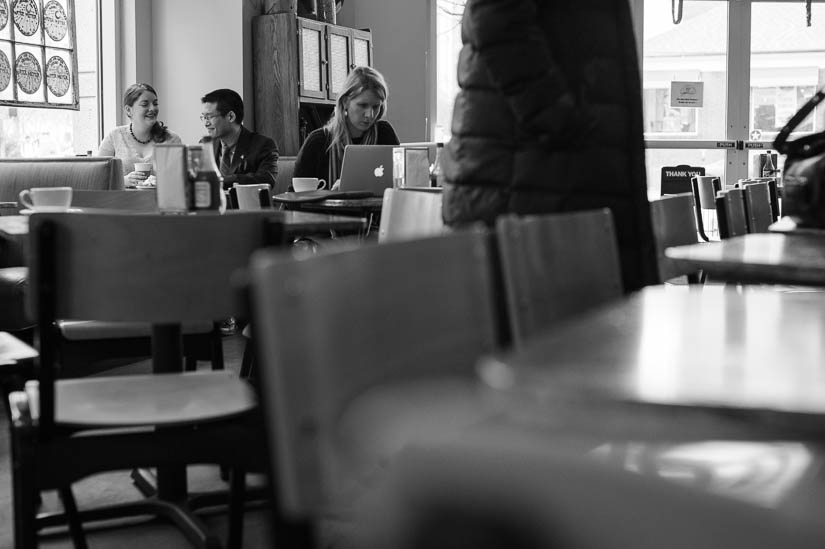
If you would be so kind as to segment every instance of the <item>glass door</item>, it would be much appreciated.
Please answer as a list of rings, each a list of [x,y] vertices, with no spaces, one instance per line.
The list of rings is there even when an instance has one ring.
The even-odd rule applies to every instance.
[[[805,2],[797,0],[682,0],[681,23],[675,24],[670,0],[632,0],[641,52],[648,191],[650,198],[660,196],[663,168],[681,166],[704,169],[706,175],[719,176],[726,185],[758,173],[759,155],[771,147],[773,138],[788,119],[825,81],[825,0],[814,0],[811,16],[811,27],[807,27]],[[825,109],[820,108],[801,130],[809,133],[823,130]]]

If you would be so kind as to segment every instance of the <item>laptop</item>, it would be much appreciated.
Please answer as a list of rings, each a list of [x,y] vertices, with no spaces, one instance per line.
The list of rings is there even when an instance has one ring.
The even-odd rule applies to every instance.
[[[339,191],[368,191],[375,196],[383,196],[384,190],[393,187],[393,151],[394,145],[346,145],[344,152],[340,177]]]

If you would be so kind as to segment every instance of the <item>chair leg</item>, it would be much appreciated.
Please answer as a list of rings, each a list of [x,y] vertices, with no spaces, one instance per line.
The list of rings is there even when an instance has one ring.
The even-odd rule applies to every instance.
[[[36,476],[33,465],[35,454],[20,447],[25,443],[21,442],[22,437],[13,432],[12,436],[17,440],[12,440],[12,478],[15,549],[28,549],[37,546],[37,531],[36,518],[39,495],[35,482]]]
[[[85,535],[71,487],[70,485],[59,489],[58,493],[63,505],[67,519],[71,536],[75,549],[87,549],[87,545]]]
[[[224,370],[224,355],[222,341],[222,336],[219,329],[213,329],[213,330],[209,337],[210,341],[210,351],[212,370]]]
[[[233,468],[230,474],[229,526],[228,533],[227,548],[241,548],[243,544],[244,511],[245,503],[245,471],[240,468]]]
[[[184,359],[184,371],[197,371],[197,360],[195,357],[187,355]]]
[[[244,349],[240,371],[240,379],[248,379],[251,377],[254,360],[254,347],[251,339],[247,339]]]

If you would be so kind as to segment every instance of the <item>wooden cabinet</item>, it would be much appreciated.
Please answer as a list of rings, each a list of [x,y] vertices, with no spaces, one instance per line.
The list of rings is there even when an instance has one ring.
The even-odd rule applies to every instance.
[[[301,144],[302,108],[319,108],[329,113],[349,73],[356,66],[373,64],[371,32],[329,24],[297,16],[293,11],[260,16],[253,18],[253,45],[256,130],[277,140],[282,155],[296,155]],[[317,120],[304,121],[305,131],[311,131],[317,124]]]

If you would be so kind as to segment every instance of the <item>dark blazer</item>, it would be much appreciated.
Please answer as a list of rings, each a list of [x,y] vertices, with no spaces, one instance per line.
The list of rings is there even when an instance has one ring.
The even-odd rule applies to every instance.
[[[242,126],[240,135],[235,149],[230,167],[230,174],[224,176],[224,189],[232,188],[234,183],[247,184],[265,183],[274,188],[278,170],[279,151],[276,143],[270,138],[248,130]],[[219,167],[222,151],[222,144],[220,140],[215,150],[215,162]]]

